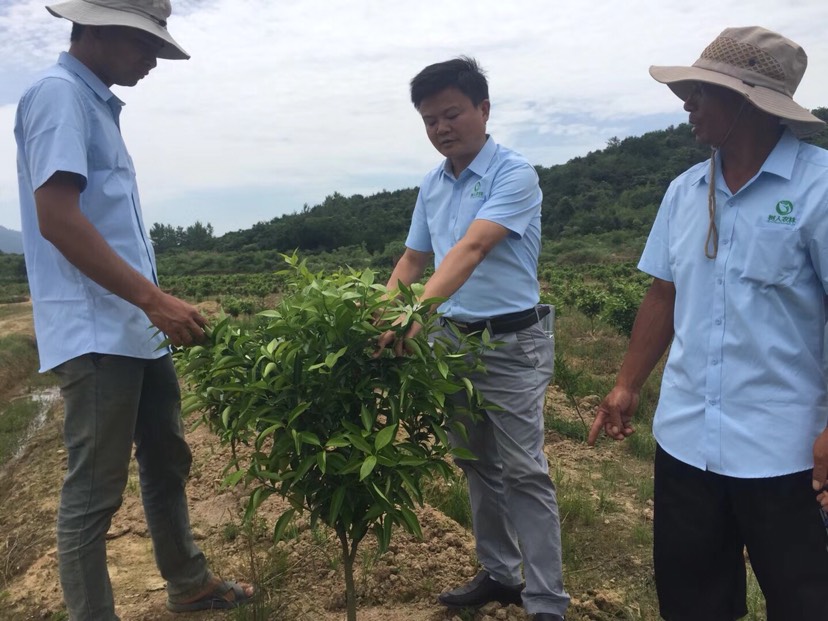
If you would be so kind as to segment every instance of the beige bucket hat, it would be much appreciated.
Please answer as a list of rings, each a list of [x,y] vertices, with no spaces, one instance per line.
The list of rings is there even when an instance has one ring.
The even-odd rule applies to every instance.
[[[807,56],[802,47],[779,34],[760,27],[726,28],[702,53],[700,57],[691,67],[673,66],[651,66],[649,72],[654,79],[669,86],[677,96],[686,101],[694,87],[694,82],[705,82],[719,85],[740,93],[754,106],[781,119],[799,137],[807,136],[821,130],[826,124],[792,99],[807,67]]]
[[[70,0],[66,2],[45,7],[52,15],[63,18],[78,24],[90,26],[123,26],[136,28],[153,35],[163,41],[164,45],[157,54],[159,58],[179,60],[191,58],[171,36],[167,30],[166,21],[172,13],[169,0]]]

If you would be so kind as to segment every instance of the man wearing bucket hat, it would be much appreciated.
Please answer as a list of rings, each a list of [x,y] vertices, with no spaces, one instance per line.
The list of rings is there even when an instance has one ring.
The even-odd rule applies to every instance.
[[[728,621],[746,615],[745,547],[765,597],[769,621],[823,621],[828,618],[828,542],[818,502],[828,503],[824,490],[828,468],[828,397],[822,360],[828,287],[828,152],[799,140],[822,129],[825,124],[791,99],[808,64],[803,48],[780,35],[758,27],[725,29],[704,51],[692,67],[651,67],[650,74],[683,99],[696,138],[714,149],[709,163],[697,164],[673,181],[667,190],[638,267],[655,278],[638,313],[628,349],[614,388],[600,405],[588,440],[592,444],[602,429],[618,441],[633,433],[631,422],[641,386],[672,340],[652,430],[658,443],[655,463],[654,567],[661,614],[666,620]]]
[[[182,432],[178,383],[168,349],[161,347],[165,336],[175,345],[186,345],[202,339],[205,320],[194,307],[158,289],[154,254],[143,223],[134,169],[121,135],[119,120],[123,103],[109,90],[112,85],[133,86],[156,66],[156,58],[185,59],[189,57],[165,29],[171,10],[168,0],[73,0],[47,7],[51,14],[73,21],[70,49],[22,95],[15,122],[24,246],[42,372],[53,369],[60,381],[65,404],[64,434],[69,460],[58,512],[57,531],[60,578],[70,620],[105,621],[117,619],[106,561],[106,535],[112,516],[121,504],[133,442],[138,464],[142,499],[157,564],[167,583],[167,607],[174,612],[236,607],[253,597],[252,587],[219,579],[211,573],[191,534],[185,489],[192,457]]]

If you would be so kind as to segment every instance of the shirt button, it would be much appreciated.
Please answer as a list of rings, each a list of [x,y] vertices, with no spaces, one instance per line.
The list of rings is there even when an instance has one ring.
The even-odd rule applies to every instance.
[[[723,285],[723,279],[719,278],[717,280],[717,284],[721,285],[722,283]]]
[[[717,400],[713,399],[712,398],[709,402],[709,404],[713,406],[717,405]]]
[[[722,320],[720,319],[716,319],[715,322],[716,325],[720,325],[722,324]]]
[[[712,365],[714,366],[718,365],[718,361],[719,362],[717,359],[713,359],[715,360],[712,360]]]
[[[729,239],[724,239],[723,241],[722,239],[722,244],[724,245],[728,245],[729,243]]]

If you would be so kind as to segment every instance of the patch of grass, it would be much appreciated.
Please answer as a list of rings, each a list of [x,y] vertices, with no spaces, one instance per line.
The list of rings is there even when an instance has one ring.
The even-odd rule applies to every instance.
[[[35,546],[35,540],[30,535],[22,535],[15,533],[11,533],[2,540],[0,540],[0,588],[3,588],[11,582],[19,572],[21,566],[26,566],[32,559],[32,552]],[[4,598],[9,596],[8,592],[4,591],[0,594],[0,604],[2,604]]]
[[[4,336],[0,336],[0,386],[0,390],[9,389],[35,375],[38,367],[38,356],[35,342],[33,337],[20,334],[11,334]]]
[[[553,472],[553,478],[556,488],[561,530],[562,557],[564,565],[567,571],[579,571],[583,564],[585,556],[584,539],[593,530],[598,520],[598,514],[593,500],[589,492],[580,485],[573,482],[565,473],[560,465],[556,465]]]
[[[140,481],[139,476],[135,470],[131,466],[131,470],[128,476],[127,482],[125,490],[126,494],[132,496],[140,497]]]
[[[747,598],[748,615],[744,618],[750,621],[767,621],[765,600],[758,582],[752,569],[748,564],[747,581]]]
[[[256,598],[245,606],[232,610],[226,618],[231,621],[293,621],[294,617],[287,607],[284,585],[288,569],[288,552],[284,546],[273,545],[270,537],[272,532],[263,520],[255,519],[249,523],[240,523],[227,522],[222,529],[222,538],[225,543],[231,541],[240,546],[242,554],[246,561],[244,572],[250,580],[242,580],[254,584],[256,589]],[[221,575],[223,570],[219,563],[222,556],[218,551],[204,550],[217,566],[213,569]]]
[[[598,504],[597,508],[599,513],[603,514],[612,513],[617,513],[620,509],[619,503],[611,499],[605,489],[601,489],[599,492]]]
[[[588,430],[584,421],[575,421],[560,417],[547,413],[544,420],[545,428],[548,431],[553,431],[565,437],[578,441],[585,442]]]
[[[652,546],[653,538],[653,531],[651,523],[639,523],[634,525],[631,534],[631,539],[634,544],[637,545],[649,548]]]
[[[234,541],[238,538],[241,533],[241,529],[238,524],[231,522],[227,522],[222,528],[222,540],[229,542]]]
[[[460,472],[456,472],[452,477],[445,481],[436,479],[427,481],[422,488],[425,502],[438,510],[465,528],[470,530],[472,526],[472,517],[467,485],[465,477]]]
[[[12,302],[4,302],[4,297],[0,294],[0,319],[4,319],[16,316],[22,316],[31,312],[30,307]]]
[[[0,465],[4,464],[16,453],[19,448],[21,440],[25,435],[31,424],[39,412],[39,405],[28,399],[19,399],[4,408],[0,407],[0,446]]]
[[[657,443],[649,427],[638,425],[634,434],[628,437],[624,442],[624,444],[630,454],[639,459],[647,461],[652,461],[655,456]]]
[[[325,526],[317,523],[310,530],[310,535],[311,541],[314,546],[321,554],[328,569],[334,570],[338,570],[342,563],[341,549],[332,530]]]
[[[639,500],[643,501],[652,500],[654,497],[654,481],[652,477],[642,479],[638,479],[636,485],[636,495]]]

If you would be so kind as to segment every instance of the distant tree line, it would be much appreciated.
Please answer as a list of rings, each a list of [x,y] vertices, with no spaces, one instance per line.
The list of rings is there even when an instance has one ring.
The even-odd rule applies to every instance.
[[[710,150],[696,143],[689,125],[683,124],[635,137],[610,139],[605,148],[553,167],[536,166],[544,196],[542,223],[544,246],[542,262],[561,261],[573,264],[632,261],[640,251],[668,183],[690,166],[709,157]],[[336,191],[317,206],[304,206],[299,212],[280,216],[245,229],[215,236],[212,224],[198,221],[184,228],[156,222],[150,229],[161,275],[260,273],[282,269],[281,253],[299,252],[314,257],[313,264],[322,269],[344,267],[390,269],[404,250],[404,243],[417,194],[417,187],[364,196],[359,194],[346,197]],[[27,281],[22,255],[0,253],[0,286],[8,287]],[[828,129],[809,140],[828,149]],[[828,107],[812,111],[820,118],[828,122]]]
[[[186,228],[156,223],[150,228],[150,237],[157,253],[162,253],[177,249],[192,250],[213,250],[215,241],[213,227],[209,222],[205,225],[197,221]]]
[[[552,167],[536,167],[543,193],[542,230],[545,241],[560,244],[587,236],[593,237],[614,233],[616,239],[644,241],[667,186],[672,179],[692,165],[710,157],[710,148],[697,144],[688,123],[634,137],[609,139],[606,148]],[[246,229],[214,237],[212,225],[199,222],[185,228],[156,223],[149,232],[158,254],[192,251],[211,251],[222,254],[239,253],[261,265],[276,263],[279,252],[332,253],[345,248],[358,248],[359,252],[386,257],[390,260],[401,253],[417,193],[417,187],[393,191],[384,191],[367,197],[359,194],[347,197],[336,192],[314,207],[305,206],[300,212],[279,216]],[[827,129],[809,141],[828,149]],[[228,267],[226,258],[215,260],[218,271],[226,271]],[[819,108],[813,113],[828,122],[828,108]],[[246,263],[245,259],[237,258],[236,263]]]

